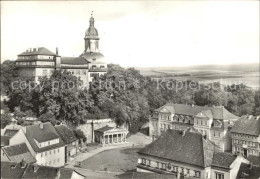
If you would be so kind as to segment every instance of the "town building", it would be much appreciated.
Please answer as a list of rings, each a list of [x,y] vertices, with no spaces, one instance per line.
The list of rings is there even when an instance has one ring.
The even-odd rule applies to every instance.
[[[246,159],[241,156],[235,156],[231,154],[222,152],[217,152],[216,147],[212,142],[200,133],[193,132],[182,130],[171,130],[169,129],[161,135],[153,142],[142,149],[138,153],[139,157],[138,158],[137,172],[150,172],[155,173],[170,174],[174,177],[181,178],[186,177],[190,178],[221,179],[226,179],[235,178],[240,167],[241,163],[249,163]]]
[[[175,104],[169,103],[155,110],[150,119],[149,130],[150,137],[157,138],[160,134],[168,129],[177,129],[184,130],[188,128],[192,129],[194,131],[198,131],[204,135],[212,141],[219,147],[221,151],[231,151],[231,143],[230,130],[235,121],[239,118],[228,111],[222,106],[213,106],[211,107],[205,106],[189,105],[183,104]]]
[[[35,164],[27,164],[24,162],[15,163],[17,162],[1,162],[1,178],[4,179],[14,179],[12,178],[19,179],[30,179],[34,178],[41,179],[83,179],[87,178],[83,175],[72,169],[66,168],[51,167],[47,166],[42,166]]]
[[[79,147],[78,144],[79,143],[78,140],[74,134],[74,132],[65,125],[61,124],[62,125],[55,126],[55,128],[59,135],[62,140],[64,141],[65,145],[65,163],[72,160],[75,155],[77,154],[78,148]]]
[[[1,150],[1,161],[9,161],[18,163],[24,161],[26,163],[35,163],[36,161],[36,160],[32,155],[29,150],[26,144],[24,143],[19,144],[10,146],[2,147]]]
[[[240,153],[247,157],[251,155],[256,156],[260,156],[260,116],[256,117],[255,117],[251,115],[244,115],[236,121],[232,129],[231,128],[232,148],[232,153],[236,153],[234,154]]]
[[[126,136],[128,132],[126,129],[122,128],[117,128],[106,126],[104,127],[103,127],[94,131],[95,133],[95,142],[104,145],[114,144],[118,144],[126,142]]]
[[[78,57],[61,57],[58,52],[58,49],[56,49],[56,54],[44,47],[30,48],[24,52],[18,55],[18,58],[15,63],[18,68],[19,75],[24,77],[29,78],[37,82],[39,81],[39,78],[45,76],[50,77],[54,70],[66,70],[70,72],[74,75],[78,77],[82,80],[82,87],[88,87],[89,82],[91,82],[94,76],[104,74],[107,72],[107,64],[102,53],[100,53],[99,44],[99,37],[98,32],[94,25],[95,20],[92,14],[89,23],[89,27],[86,31],[84,38],[85,44],[85,49],[82,54]]]
[[[19,130],[13,137],[9,139],[9,146],[24,143],[26,143],[27,146],[32,155],[36,160],[37,165],[42,165],[55,167],[59,167],[64,166],[65,162],[65,145],[63,141],[58,134],[53,125],[49,122],[45,123],[42,123],[34,125],[26,126]]]

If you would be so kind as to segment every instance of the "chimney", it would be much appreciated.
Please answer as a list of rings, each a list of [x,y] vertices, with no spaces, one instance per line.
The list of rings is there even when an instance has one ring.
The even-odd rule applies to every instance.
[[[40,129],[43,129],[43,124],[42,121],[39,125]]]
[[[33,169],[34,173],[38,171],[37,170],[39,169],[39,167],[37,164],[33,164]]]
[[[21,167],[21,168],[25,168],[26,164],[25,159],[24,161],[24,157],[20,163]]]
[[[58,52],[58,47],[56,47],[56,55],[60,54]]]

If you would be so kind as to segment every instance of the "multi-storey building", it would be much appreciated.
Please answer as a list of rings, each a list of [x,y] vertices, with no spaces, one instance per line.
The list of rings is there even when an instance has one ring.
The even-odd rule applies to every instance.
[[[62,124],[60,125],[55,126],[55,128],[59,135],[62,140],[64,141],[65,145],[65,163],[72,160],[75,155],[76,155],[79,148],[79,142],[74,133],[74,132],[65,125]]]
[[[247,157],[251,155],[254,156],[260,156],[260,116],[256,117],[249,115],[244,115],[236,121],[231,131],[232,145],[232,152],[235,153],[240,153]]]
[[[65,165],[65,145],[63,141],[58,134],[53,125],[49,122],[45,123],[42,123],[34,125],[26,126],[19,130],[13,137],[9,139],[9,144],[10,146],[18,144],[25,143],[33,157],[35,158],[38,165],[42,165],[56,167],[60,167]]]
[[[83,87],[87,87],[89,83],[95,75],[99,75],[107,73],[107,65],[105,61],[104,56],[100,53],[99,46],[99,39],[98,32],[94,25],[95,20],[91,15],[89,28],[87,30],[84,37],[85,43],[85,49],[83,53],[78,57],[61,57],[58,53],[58,49],[56,49],[56,53],[54,53],[44,47],[35,48],[31,48],[22,53],[18,55],[16,62],[20,76],[28,77],[38,82],[40,77],[45,76],[50,77],[54,70],[67,70],[71,72],[74,76],[80,77],[83,83]]]
[[[248,161],[241,156],[237,156],[230,153],[220,152],[216,152],[214,144],[208,139],[200,133],[193,132],[182,130],[167,130],[156,140],[139,151],[138,154],[139,155],[138,159],[137,172],[148,172],[166,174],[170,174],[174,176],[172,178],[178,177],[176,178],[187,177],[191,178],[220,179],[225,179],[236,178],[237,173],[242,162],[243,163],[248,163]]]
[[[150,119],[149,130],[150,136],[153,138],[160,136],[162,132],[166,131],[168,129],[181,129],[183,130],[189,128],[198,131],[204,135],[216,144],[222,151],[226,151],[231,150],[231,143],[230,130],[234,122],[239,118],[226,110],[223,106],[215,106],[211,107],[203,106],[192,105],[178,104],[173,104],[169,103],[155,110]]]

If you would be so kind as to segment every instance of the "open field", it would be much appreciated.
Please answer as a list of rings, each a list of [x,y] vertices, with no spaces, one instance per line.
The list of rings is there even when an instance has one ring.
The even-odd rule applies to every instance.
[[[212,65],[200,66],[178,67],[169,67],[147,68],[139,68],[141,74],[145,76],[149,76],[155,79],[160,78],[169,79],[188,80],[192,80],[202,82],[214,82],[218,81],[224,85],[239,84],[243,83],[251,87],[255,88],[259,88],[260,86],[259,64],[247,64],[245,65],[229,65],[225,66],[221,65]]]
[[[107,170],[111,172],[124,172],[126,171],[135,169],[135,168],[137,164],[137,154],[136,152],[141,149],[139,148],[134,148],[130,147],[132,148],[124,148],[116,149],[105,151],[95,155],[88,159],[83,162],[82,167],[88,169],[92,170],[105,171]]]

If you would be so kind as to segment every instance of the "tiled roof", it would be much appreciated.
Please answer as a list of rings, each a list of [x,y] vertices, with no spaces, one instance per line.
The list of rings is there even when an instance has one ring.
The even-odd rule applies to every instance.
[[[230,166],[236,158],[236,156],[230,153],[224,152],[217,152],[219,153],[215,153],[213,157],[212,166],[215,166],[229,169],[230,167]]]
[[[238,173],[236,178],[239,179],[259,179],[260,177],[260,167],[252,166],[251,166],[248,164],[242,163],[240,166]]]
[[[253,165],[260,166],[260,156],[256,156],[250,155],[247,157],[248,161],[250,161]]]
[[[1,146],[8,146],[9,145],[9,141],[10,137],[8,136],[1,136]]]
[[[4,135],[5,136],[13,137],[19,130],[17,129],[6,129]]]
[[[213,115],[214,119],[222,119],[224,120],[229,119],[238,119],[239,117],[231,113],[222,106],[219,106],[215,107],[211,107],[211,111]]]
[[[223,119],[221,120],[230,119],[235,119],[239,118],[228,111],[222,106],[211,107],[205,106],[190,105],[182,104],[177,104],[169,103],[155,110],[157,112],[161,111],[164,107],[165,108],[172,113],[179,115],[184,115],[195,116],[202,112],[202,117],[205,116],[209,117],[213,116],[214,119]]]
[[[82,57],[61,57],[61,64],[77,65],[86,65],[90,62]]]
[[[25,134],[34,151],[39,152],[40,152],[63,146],[65,145],[63,141],[59,136],[53,125],[49,122],[45,122],[47,123],[43,123],[43,129],[40,128],[39,124],[34,125],[26,126]],[[40,142],[43,141],[55,139],[58,138],[60,138],[59,143],[55,144],[45,147],[39,148],[36,143],[34,139],[35,139]]]
[[[260,134],[260,120],[253,116],[249,116],[243,115],[245,116],[240,117],[235,123],[231,130],[231,132],[236,133],[246,134],[251,135],[259,136]]]
[[[114,129],[114,127],[104,126],[104,127],[97,129],[94,131],[104,132],[108,131],[112,129]]]
[[[59,135],[61,137],[65,144],[69,144],[77,140],[76,135],[75,137],[74,132],[64,125],[57,125],[59,126],[55,126],[55,128]]]
[[[25,179],[56,179],[59,169],[59,168],[52,167],[46,166],[30,165],[26,168],[26,170],[22,178]],[[34,172],[34,170],[36,166],[36,170]]]
[[[3,148],[3,149],[5,153],[11,161],[16,162],[21,162],[23,160],[27,163],[31,163],[36,162],[35,158],[32,155],[27,147],[28,146],[24,143],[16,145],[15,145],[4,147]]]
[[[200,112],[197,114],[196,113],[196,117],[204,117],[213,118],[213,116],[211,110],[207,109],[205,110],[204,110]]]
[[[22,168],[22,165],[20,163],[10,162],[5,162],[1,161],[1,179],[11,179],[22,178],[22,176],[24,173],[26,169],[26,167]]]
[[[148,145],[137,153],[153,156],[170,160],[185,163],[202,167],[210,166],[213,158],[214,149],[214,145],[210,142],[203,138],[202,134],[198,133],[191,132],[187,132],[183,136],[183,131],[177,130],[168,130],[152,143]]]
[[[39,47],[38,50],[35,48],[33,48],[33,51],[28,51],[30,52],[26,51],[24,52],[18,55],[18,56],[27,55],[53,55],[51,56],[55,55],[57,55],[46,48],[44,47]]]
[[[128,172],[118,175],[118,178],[121,179],[176,179],[178,178],[173,175],[169,174],[162,174],[154,173],[138,172]]]

